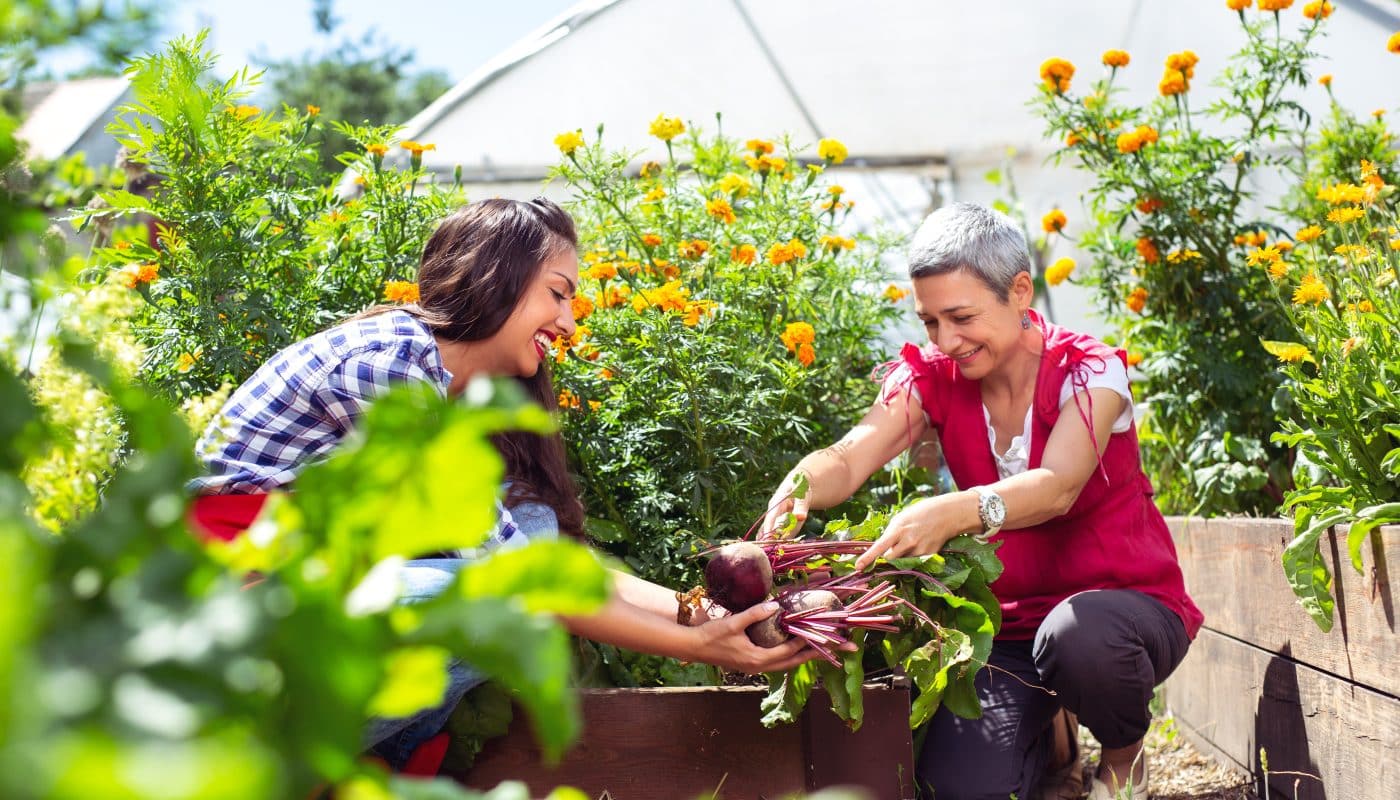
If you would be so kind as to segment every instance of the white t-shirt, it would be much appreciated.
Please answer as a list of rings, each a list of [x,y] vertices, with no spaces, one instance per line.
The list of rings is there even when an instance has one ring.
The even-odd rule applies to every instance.
[[[1004,455],[996,452],[996,433],[991,424],[990,413],[984,404],[983,411],[988,433],[989,443],[996,462],[999,477],[1003,479],[1028,471],[1031,447],[1032,415],[1034,403],[1027,410],[1022,434],[1014,436]],[[1118,358],[1110,358],[1105,361],[1105,368],[1100,374],[1094,370],[1084,370],[1086,389],[1105,388],[1113,390],[1125,399],[1126,405],[1112,425],[1112,433],[1121,433],[1130,429],[1134,416],[1133,401],[1129,388],[1127,370]],[[1059,402],[1061,408],[1072,398],[1075,389],[1068,375],[1061,388]]]

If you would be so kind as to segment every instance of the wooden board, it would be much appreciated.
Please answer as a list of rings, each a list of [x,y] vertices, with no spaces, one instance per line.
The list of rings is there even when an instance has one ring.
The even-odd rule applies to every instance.
[[[761,726],[760,700],[767,691],[760,687],[727,687],[591,690],[581,691],[584,725],[579,743],[553,769],[544,766],[529,730],[521,717],[506,736],[487,743],[470,774],[461,779],[470,787],[487,789],[504,780],[522,780],[537,797],[562,784],[577,787],[594,799],[606,793],[613,800],[648,800],[697,797],[719,790],[716,797],[749,800],[769,798],[841,784],[863,786],[874,800],[905,800],[912,797],[912,741],[908,723],[910,696],[908,687],[868,686],[864,692],[865,714],[862,730],[852,734],[830,710],[826,693],[816,690],[800,723],[769,729]]]
[[[1400,792],[1400,699],[1376,692],[1209,630],[1202,630],[1179,669],[1166,684],[1166,699],[1181,728],[1242,768],[1260,776],[1259,749],[1265,749],[1272,774],[1270,784],[1273,797],[1294,798],[1298,800],[1394,800]],[[1319,779],[1280,774],[1287,771],[1313,774]]]
[[[1333,577],[1337,601],[1334,628],[1324,634],[1298,604],[1281,568],[1281,552],[1294,533],[1290,520],[1169,518],[1189,592],[1206,616],[1205,627],[1345,678],[1400,698],[1400,646],[1396,604],[1400,599],[1400,526],[1387,526],[1363,548],[1365,572],[1357,574],[1346,553],[1345,529],[1329,533],[1322,543]]]

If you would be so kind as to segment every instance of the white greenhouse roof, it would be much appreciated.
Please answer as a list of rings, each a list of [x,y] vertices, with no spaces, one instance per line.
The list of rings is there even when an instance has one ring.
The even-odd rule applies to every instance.
[[[112,110],[128,92],[129,84],[127,78],[118,76],[69,80],[54,85],[27,114],[17,132],[15,137],[27,144],[29,157],[53,160],[69,154],[95,126],[104,126],[112,118]]]

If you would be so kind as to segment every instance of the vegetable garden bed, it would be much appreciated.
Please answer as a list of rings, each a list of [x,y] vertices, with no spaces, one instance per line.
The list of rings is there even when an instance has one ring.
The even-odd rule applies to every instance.
[[[1166,684],[1166,697],[1183,731],[1202,749],[1261,780],[1265,774],[1275,795],[1306,800],[1325,798],[1376,800],[1395,798],[1400,781],[1400,646],[1395,607],[1400,591],[1400,526],[1382,527],[1363,548],[1364,572],[1359,576],[1348,561],[1345,528],[1329,531],[1321,546],[1334,581],[1337,621],[1331,633],[1323,633],[1297,603],[1280,566],[1281,552],[1294,535],[1290,520],[1172,518],[1170,522],[1189,589],[1206,617],[1204,628],[1180,668]]]
[[[584,726],[578,743],[555,767],[546,766],[528,725],[519,716],[505,736],[487,742],[470,773],[459,778],[470,787],[489,788],[504,780],[523,780],[538,797],[558,785],[572,785],[593,797],[634,800],[664,797],[771,798],[839,785],[863,787],[874,800],[905,800],[914,796],[909,686],[903,681],[868,682],[864,688],[865,718],[860,730],[853,732],[832,712],[826,693],[818,688],[796,724],[765,728],[761,723],[760,701],[767,693],[765,686],[586,690],[581,692]]]

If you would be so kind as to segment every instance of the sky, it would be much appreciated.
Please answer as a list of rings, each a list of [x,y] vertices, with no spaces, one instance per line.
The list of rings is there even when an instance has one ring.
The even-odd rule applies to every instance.
[[[168,23],[160,41],[178,34],[192,34],[205,27],[211,28],[210,42],[223,67],[230,70],[264,57],[275,60],[297,57],[305,52],[326,50],[345,39],[358,40],[371,28],[400,49],[414,51],[416,69],[439,69],[455,83],[496,54],[573,6],[575,0],[439,0],[429,3],[400,0],[335,0],[333,8],[340,25],[329,38],[314,28],[311,0],[171,0],[167,13]],[[55,64],[57,71],[71,65],[77,54],[63,54]]]

